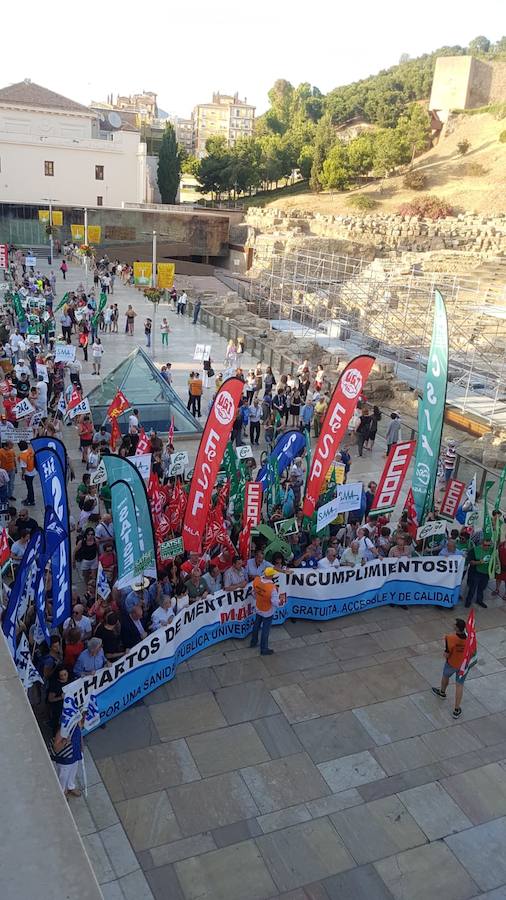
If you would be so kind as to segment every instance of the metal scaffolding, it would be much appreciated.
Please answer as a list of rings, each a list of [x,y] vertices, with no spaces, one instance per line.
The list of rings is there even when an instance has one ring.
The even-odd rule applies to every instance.
[[[331,352],[345,350],[349,352],[372,351],[380,358],[392,361],[398,377],[409,382],[415,389],[422,385],[431,338],[434,288],[438,288],[444,296],[448,315],[450,354],[450,380],[464,397],[464,410],[468,399],[480,392],[498,403],[506,399],[506,306],[492,305],[480,282],[470,276],[424,271],[419,264],[410,266],[396,260],[376,259],[372,261],[308,250],[274,254],[256,279],[249,286],[249,299],[255,312],[271,322],[272,326],[316,341]]]

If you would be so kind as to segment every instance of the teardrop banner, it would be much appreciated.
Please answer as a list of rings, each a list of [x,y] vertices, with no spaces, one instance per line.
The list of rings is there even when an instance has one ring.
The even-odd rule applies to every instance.
[[[225,381],[216,395],[203,432],[194,468],[183,525],[182,534],[185,550],[200,552],[205,525],[217,476],[236,417],[244,386],[240,379],[233,377]]]
[[[315,510],[323,481],[345,434],[361,393],[375,361],[375,357],[371,355],[363,355],[353,358],[342,372],[335,388],[323,422],[319,438],[314,451],[312,463],[307,482],[303,510],[304,516],[311,517]]]

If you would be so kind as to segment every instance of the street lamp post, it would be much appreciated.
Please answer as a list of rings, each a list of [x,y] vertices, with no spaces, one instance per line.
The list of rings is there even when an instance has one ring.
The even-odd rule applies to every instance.
[[[152,238],[152,267],[151,286],[156,289],[157,275],[157,231],[153,230],[152,232],[143,232],[140,234],[147,235],[151,234]],[[151,353],[153,360],[155,357],[156,320],[156,313],[157,303],[153,303],[153,315],[151,337]],[[168,234],[160,233],[160,236],[168,237]]]
[[[88,243],[88,211],[86,207],[84,209],[84,243],[87,247]],[[85,287],[87,290],[88,284],[88,257],[86,254],[85,259]]]
[[[43,200],[49,204],[49,215],[50,237],[50,266],[53,266],[53,244],[52,221],[52,203],[55,202],[55,198],[43,198]]]

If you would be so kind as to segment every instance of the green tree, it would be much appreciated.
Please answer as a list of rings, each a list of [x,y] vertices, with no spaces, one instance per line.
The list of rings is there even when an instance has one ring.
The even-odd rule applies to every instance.
[[[200,160],[195,156],[190,154],[185,157],[181,164],[181,171],[184,173],[193,175],[198,178],[199,174]]]
[[[411,162],[413,162],[416,154],[425,151],[430,145],[430,120],[426,108],[414,102],[409,109],[408,114],[400,118],[397,127],[398,132],[411,148]]]
[[[389,175],[394,171],[396,167],[408,161],[410,153],[410,148],[402,134],[396,129],[381,129],[375,134],[374,149],[373,168],[375,173],[380,176],[385,177]]]
[[[271,121],[276,123],[276,127],[271,129],[281,134],[289,127],[291,111],[294,89],[291,83],[284,79],[278,79],[268,93],[271,108],[269,112],[271,115]]]
[[[491,42],[488,38],[482,35],[480,35],[475,38],[469,42],[468,49],[470,53],[478,53],[485,54],[489,51]]]
[[[319,121],[316,129],[314,147],[313,161],[310,176],[310,185],[311,189],[316,191],[321,190],[323,185],[321,178],[323,169],[323,165],[331,147],[335,141],[335,132],[330,114],[326,114]]]
[[[200,161],[199,172],[200,185],[198,190],[203,193],[209,193],[219,199],[222,193],[229,191],[233,183],[232,156],[224,137],[209,138],[206,142],[206,156]]]
[[[374,146],[375,136],[373,131],[365,131],[360,135],[348,143],[348,156],[349,166],[354,175],[366,175],[372,170],[374,162]]]
[[[342,141],[337,141],[330,150],[328,155],[323,164],[320,180],[323,187],[329,189],[345,190],[350,184],[350,169],[347,145]]]
[[[297,162],[297,166],[304,180],[309,180],[314,158],[314,147],[310,144],[306,144],[301,149]]]
[[[168,122],[165,128],[160,148],[158,161],[157,176],[158,186],[163,204],[174,204],[176,200],[177,194],[179,187],[181,170],[180,155],[180,151],[177,142],[174,128],[172,123]]]

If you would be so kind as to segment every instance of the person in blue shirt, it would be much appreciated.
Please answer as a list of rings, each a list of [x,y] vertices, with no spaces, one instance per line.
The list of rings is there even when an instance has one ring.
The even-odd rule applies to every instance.
[[[105,656],[102,645],[102,640],[97,637],[93,637],[88,642],[87,648],[79,655],[74,666],[74,675],[77,676],[94,673],[109,664]]]
[[[314,412],[314,408],[312,403],[306,399],[305,403],[301,406],[300,411],[300,426],[301,430],[306,430],[310,431],[311,427],[311,423],[313,418]]]
[[[56,733],[51,746],[51,757],[55,765],[58,778],[65,796],[80,796],[81,792],[76,786],[76,782],[79,763],[83,757],[82,727],[83,717],[80,723],[76,724],[70,737],[62,737],[60,728]]]

